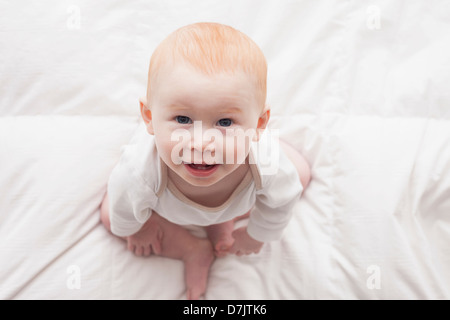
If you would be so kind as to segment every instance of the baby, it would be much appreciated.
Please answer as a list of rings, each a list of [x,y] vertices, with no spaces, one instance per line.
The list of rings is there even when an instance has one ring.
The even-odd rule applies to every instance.
[[[270,117],[270,109],[266,104],[266,89],[267,67],[264,55],[255,43],[244,34],[228,26],[214,23],[197,23],[176,30],[157,47],[150,61],[146,98],[140,98],[140,107],[143,123],[123,152],[120,160],[111,174],[106,194],[101,207],[101,220],[108,230],[127,241],[128,248],[138,256],[154,254],[182,260],[185,266],[185,279],[188,299],[198,299],[206,290],[209,269],[214,259],[231,253],[238,255],[258,253],[265,242],[279,239],[291,216],[291,209],[311,179],[308,163],[297,151],[265,130]],[[184,227],[188,225],[205,226],[207,238],[196,237]],[[248,225],[235,230],[235,221],[248,217]]]

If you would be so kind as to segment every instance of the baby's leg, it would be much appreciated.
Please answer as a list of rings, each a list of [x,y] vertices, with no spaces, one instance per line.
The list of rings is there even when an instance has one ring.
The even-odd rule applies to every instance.
[[[187,298],[196,300],[205,293],[206,289],[209,272],[210,267],[214,259],[213,249],[209,240],[204,238],[199,238],[192,235],[189,231],[182,227],[172,223],[153,212],[152,217],[154,221],[162,230],[161,245],[161,250],[160,255],[166,257],[182,260],[185,265],[185,279],[187,290]]]
[[[235,222],[241,219],[247,218],[250,211],[245,214],[234,219],[233,220],[218,224],[208,226],[205,228],[208,236],[212,244],[214,249],[214,253],[216,257],[224,257],[229,253],[229,249],[233,246],[234,240],[232,233],[234,229]]]
[[[311,179],[311,175],[310,166],[302,155],[288,143],[280,139],[280,144],[287,156],[294,164],[297,170],[299,177],[304,189],[304,191],[309,184]]]
[[[208,276],[210,267],[214,259],[214,254],[209,240],[195,237],[189,231],[182,227],[174,224],[163,218],[154,211],[151,216],[140,230],[135,234],[124,239],[128,241],[128,249],[139,256],[143,255],[147,256],[153,253],[158,255],[183,261],[185,265],[185,278],[188,299],[197,299],[205,293],[206,289]],[[101,221],[110,232],[110,225],[108,205],[108,198],[106,194],[101,207]]]

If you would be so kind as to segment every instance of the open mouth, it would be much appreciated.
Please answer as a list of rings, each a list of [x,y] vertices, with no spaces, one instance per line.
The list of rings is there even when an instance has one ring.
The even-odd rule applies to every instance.
[[[200,164],[188,164],[190,167],[196,170],[208,170],[214,167],[216,165]]]
[[[207,176],[213,173],[218,167],[218,165],[209,165],[205,163],[200,164],[188,163],[183,163],[186,168],[192,175],[197,176]]]

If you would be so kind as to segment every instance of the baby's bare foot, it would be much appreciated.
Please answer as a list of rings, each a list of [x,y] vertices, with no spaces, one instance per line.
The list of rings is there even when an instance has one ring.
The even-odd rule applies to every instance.
[[[138,256],[149,256],[152,254],[160,255],[161,251],[161,245],[163,234],[162,229],[153,216],[143,225],[143,226],[138,232],[126,238],[128,245],[128,250],[132,251]]]
[[[207,230],[208,237],[212,244],[214,251],[215,257],[223,257],[227,255],[229,250],[233,245],[234,241],[232,234],[234,227],[234,221],[229,221],[219,224],[213,225],[206,227],[206,232]]]
[[[235,222],[239,221],[239,220],[248,218],[250,211],[245,214],[237,217],[233,220],[218,224],[206,227],[207,234],[213,246],[215,255],[217,257],[223,257],[227,255],[232,247],[235,241],[232,235],[234,230]]]
[[[184,259],[185,267],[185,280],[187,288],[187,299],[192,300],[197,300],[205,293],[206,289],[210,266],[214,260],[214,254],[209,240],[205,239],[200,239],[197,246],[192,249],[191,252],[187,253]]]

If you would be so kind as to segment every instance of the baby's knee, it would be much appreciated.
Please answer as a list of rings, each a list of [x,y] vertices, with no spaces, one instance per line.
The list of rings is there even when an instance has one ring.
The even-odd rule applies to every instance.
[[[305,190],[309,184],[311,180],[311,172],[310,167],[308,163],[304,157],[295,149],[289,144],[281,140],[281,145],[286,153],[287,157],[291,160],[297,170],[298,175],[301,183],[303,187],[303,190]]]
[[[301,158],[301,159],[297,165],[298,172],[301,184],[302,184],[304,190],[307,188],[311,180],[311,172],[310,167],[306,160],[302,157]]]
[[[100,219],[105,228],[109,231],[111,231],[110,223],[109,210],[108,194],[106,193],[102,202],[100,209]]]

